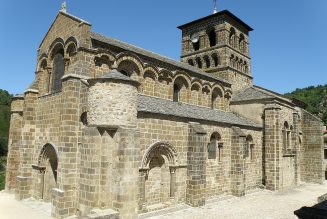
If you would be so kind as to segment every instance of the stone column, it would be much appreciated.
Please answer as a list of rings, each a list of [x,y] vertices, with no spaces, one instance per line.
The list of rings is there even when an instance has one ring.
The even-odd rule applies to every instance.
[[[175,198],[176,186],[176,167],[170,167],[170,198],[173,199]]]
[[[200,50],[205,48],[206,46],[206,35],[204,34],[205,35],[201,35],[200,34],[199,39]]]
[[[116,181],[113,190],[113,206],[115,210],[119,211],[120,217],[122,219],[132,219],[137,218],[138,199],[137,200],[139,172],[139,162],[141,158],[139,144],[139,130],[135,127],[120,127],[116,133],[118,140],[117,160],[115,164],[116,174]]]
[[[22,130],[23,114],[24,96],[16,96],[12,98],[11,109],[11,114],[9,134],[8,143],[7,168],[6,166],[6,185],[5,189],[10,191],[16,189],[16,178],[19,174],[20,156],[20,147],[22,139]]]
[[[100,163],[101,157],[100,150],[102,141],[102,137],[97,127],[84,127],[83,134],[83,142],[81,146],[80,155],[81,153],[80,175],[79,188],[80,186],[79,199],[79,209],[83,217],[88,214],[92,208],[101,207],[98,205],[99,197],[100,175]]]
[[[246,136],[239,127],[232,127],[231,152],[232,156],[231,163],[231,191],[233,195],[238,196],[244,196],[245,194],[245,160],[244,162],[245,157],[246,137]]]
[[[145,184],[146,178],[148,174],[148,169],[141,169],[139,172],[140,187],[139,190],[139,210],[141,210],[141,211],[145,209]]]
[[[187,182],[186,199],[186,203],[194,207],[202,206],[205,205],[206,199],[206,159],[207,139],[206,132],[199,123],[190,123],[190,129],[188,146],[187,159]]]
[[[15,192],[15,197],[19,200],[31,197],[32,181],[32,168],[33,158],[32,156],[34,151],[35,137],[35,133],[36,107],[37,103],[38,91],[33,89],[28,89],[25,93],[24,101],[23,114],[22,142],[20,153],[20,157],[19,176],[17,176],[17,186]]]
[[[300,174],[299,175],[300,163],[299,165],[300,157],[299,138],[299,114],[296,110],[294,113],[293,111],[293,127],[292,140],[293,144],[292,153],[295,153],[294,165],[295,167],[295,185],[299,184],[298,183]]]
[[[264,165],[264,177],[265,175],[264,183],[267,189],[272,190],[277,190],[281,187],[280,182],[281,184],[281,169],[280,164],[281,166],[282,146],[281,144],[282,140],[282,135],[281,137],[282,131],[280,125],[280,111],[281,109],[279,105],[273,103],[271,104],[267,104],[264,109],[264,161],[263,159]]]
[[[79,168],[80,164],[76,162],[79,151],[78,146],[80,115],[79,111],[81,82],[79,78],[69,75],[67,75],[62,78],[62,85],[61,98],[62,98],[60,111],[61,119],[59,130],[60,134],[58,148],[59,159],[57,173],[57,189],[53,191],[53,202],[54,204],[52,214],[53,217],[62,218],[75,214],[77,205],[76,187],[78,189]]]

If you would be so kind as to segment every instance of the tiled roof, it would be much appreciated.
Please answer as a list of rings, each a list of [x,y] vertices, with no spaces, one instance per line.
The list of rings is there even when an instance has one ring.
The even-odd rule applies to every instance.
[[[232,97],[232,101],[238,101],[253,100],[268,99],[272,99],[275,97],[271,95],[270,95],[259,90],[254,87],[249,87]]]
[[[227,81],[221,78],[219,78],[215,76],[204,72],[195,67],[172,59],[158,54],[138,47],[109,37],[107,37],[97,33],[91,32],[91,38],[98,41],[117,47],[124,49],[124,50],[134,52],[138,54],[158,60],[185,70],[189,71],[189,72],[194,74],[194,76],[201,77],[208,80],[219,81],[229,85],[231,84]]]
[[[291,100],[284,96],[275,92],[257,86],[253,86],[251,87],[245,88],[244,90],[233,96],[231,101],[233,102],[244,101],[254,100],[273,99],[278,99],[288,103],[292,104],[292,100]]]
[[[262,125],[253,122],[247,119],[230,112],[215,110],[204,107],[181,103],[163,99],[141,95],[138,95],[138,111],[141,112],[159,114],[168,116],[172,116],[191,119],[208,121],[227,124],[238,126],[244,126],[249,127],[262,128]]]
[[[133,80],[129,77],[123,74],[115,69],[112,70],[107,73],[106,73],[99,78],[108,79],[114,79],[128,81],[135,81]]]

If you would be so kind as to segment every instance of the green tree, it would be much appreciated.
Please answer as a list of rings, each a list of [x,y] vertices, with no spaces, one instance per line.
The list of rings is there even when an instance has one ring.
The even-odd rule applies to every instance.
[[[10,116],[10,107],[12,95],[10,95],[7,91],[3,90],[0,89],[0,156],[6,156],[7,152],[8,136],[9,132]]]
[[[288,97],[295,98],[304,102],[308,105],[307,106],[306,110],[311,113],[321,118],[325,125],[327,125],[327,85],[319,85],[317,86],[310,86],[306,88],[301,89],[297,89],[294,91],[290,93],[284,94]]]

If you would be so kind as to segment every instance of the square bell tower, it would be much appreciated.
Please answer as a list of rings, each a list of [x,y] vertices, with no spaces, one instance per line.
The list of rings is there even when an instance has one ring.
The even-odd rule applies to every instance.
[[[227,80],[232,83],[233,92],[235,93],[247,87],[252,85],[251,64],[251,59],[249,53],[249,34],[253,29],[237,17],[227,10],[224,10],[177,27],[182,31],[182,50],[181,61],[188,64],[196,67],[206,72]]]

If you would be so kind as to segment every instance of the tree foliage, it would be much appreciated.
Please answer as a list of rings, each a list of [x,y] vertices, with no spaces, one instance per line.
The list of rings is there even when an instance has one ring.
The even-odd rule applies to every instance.
[[[3,90],[0,89],[0,156],[5,156],[7,153],[8,136],[9,132],[10,114],[10,107],[12,95],[10,95],[7,91]]]
[[[298,99],[306,103],[308,105],[307,106],[306,110],[311,113],[321,118],[325,125],[327,125],[327,85],[319,85],[317,86],[310,86],[306,88],[301,89],[297,89],[294,91],[290,93],[285,94],[286,96]]]

